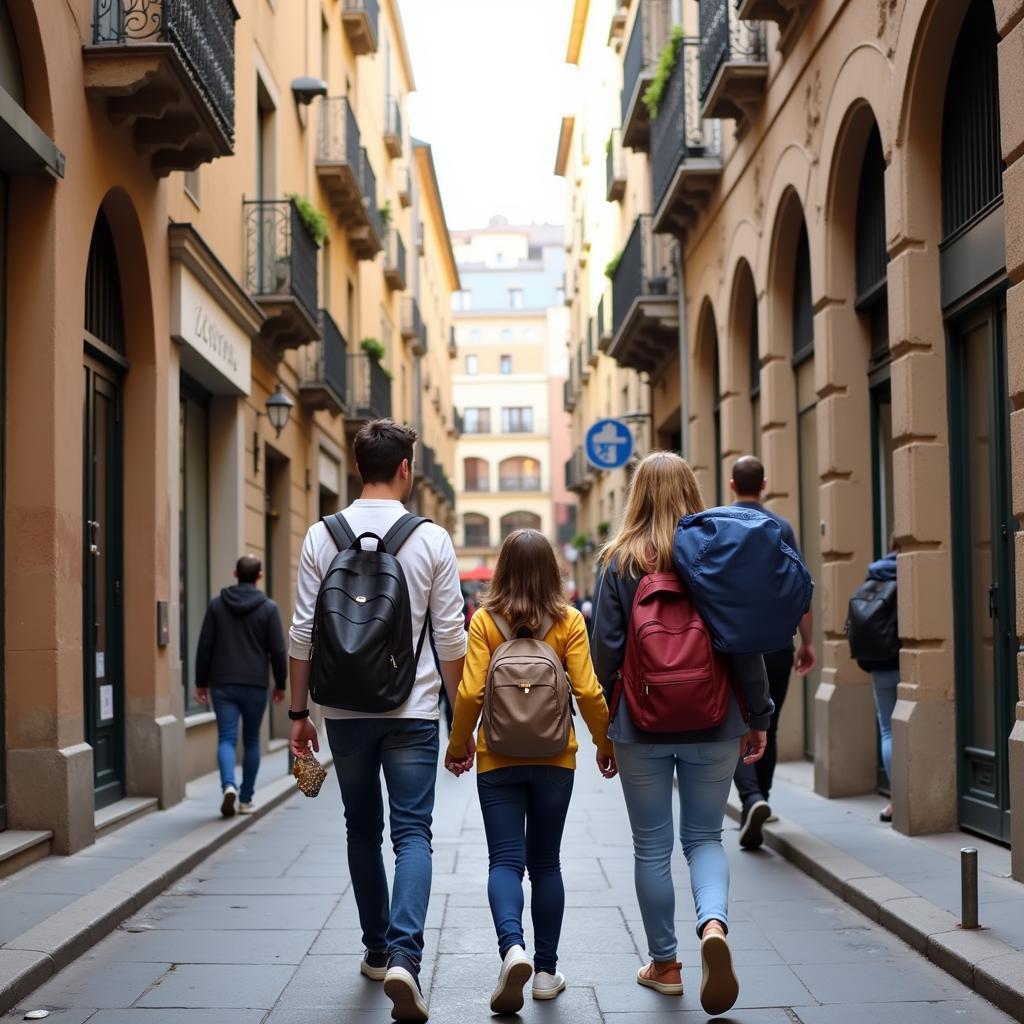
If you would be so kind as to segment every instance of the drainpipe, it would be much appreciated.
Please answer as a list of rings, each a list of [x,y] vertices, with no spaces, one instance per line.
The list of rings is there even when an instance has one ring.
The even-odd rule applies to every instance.
[[[675,254],[675,265],[677,276],[679,321],[680,377],[681,398],[680,415],[681,421],[680,440],[680,450],[684,458],[689,458],[689,418],[688,371],[688,343],[685,288],[685,268],[682,245],[680,241]]]

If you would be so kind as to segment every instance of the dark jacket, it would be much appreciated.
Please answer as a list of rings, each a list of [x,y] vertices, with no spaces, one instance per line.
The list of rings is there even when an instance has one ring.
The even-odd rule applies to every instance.
[[[268,661],[273,671],[276,689],[285,690],[287,675],[287,660],[282,627],[277,605],[252,583],[241,583],[222,590],[220,595],[211,601],[205,616],[198,643],[196,658],[196,686],[213,687],[227,685],[248,685],[266,687],[268,680]]]
[[[729,655],[730,667],[735,688],[741,693],[748,710],[748,721],[745,721],[734,692],[731,699],[729,712],[724,722],[714,729],[682,733],[654,733],[641,731],[632,722],[625,699],[621,699],[608,731],[609,738],[617,742],[663,744],[704,743],[738,739],[750,729],[767,730],[774,710],[774,705],[769,695],[768,682],[762,655]],[[611,708],[615,679],[624,661],[629,618],[640,579],[619,576],[614,564],[603,573],[596,598],[591,629],[591,650],[596,673]]]
[[[897,553],[894,551],[886,554],[883,558],[871,563],[868,568],[867,578],[884,582],[890,581],[895,582],[897,578]],[[858,666],[866,672],[899,670],[899,658],[898,653],[895,658],[887,662],[871,662],[863,660],[858,660]]]

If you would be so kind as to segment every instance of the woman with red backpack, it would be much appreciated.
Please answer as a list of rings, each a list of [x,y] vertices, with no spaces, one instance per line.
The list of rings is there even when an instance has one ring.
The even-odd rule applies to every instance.
[[[636,889],[652,961],[638,971],[637,983],[666,995],[682,996],[683,988],[674,922],[675,900],[670,867],[673,844],[673,776],[678,775],[681,844],[690,870],[702,964],[701,1004],[709,1014],[723,1014],[735,1004],[739,990],[727,941],[729,869],[721,838],[726,806],[738,754],[748,765],[763,756],[772,707],[762,656],[718,654],[673,565],[673,545],[680,518],[705,510],[697,481],[687,461],[672,452],[654,452],[641,461],[633,477],[620,529],[600,554],[601,576],[591,629],[594,665],[612,711],[609,731],[633,833]]]
[[[482,717],[477,739],[478,790],[489,854],[488,894],[502,963],[490,1006],[493,1013],[515,1013],[524,1005],[523,989],[532,975],[534,1000],[554,999],[565,987],[565,978],[557,969],[557,952],[565,901],[560,862],[561,839],[572,792],[577,746],[572,724],[572,695],[597,747],[597,766],[607,779],[617,773],[607,733],[608,709],[592,665],[586,626],[582,614],[567,603],[558,566],[549,541],[536,530],[513,532],[502,545],[490,585],[470,623],[468,647],[445,764],[457,777],[473,766],[467,743]],[[526,869],[530,873],[535,947],[533,962],[526,955],[522,921],[524,905],[522,882]]]

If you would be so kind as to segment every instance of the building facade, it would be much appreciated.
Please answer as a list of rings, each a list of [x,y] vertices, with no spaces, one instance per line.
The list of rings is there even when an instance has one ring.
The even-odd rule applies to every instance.
[[[458,278],[428,146],[409,137],[404,102],[415,86],[397,4],[390,0],[271,4],[256,0],[150,5],[150,17],[104,0],[78,0],[55,11],[40,3],[0,3],[0,127],[0,251],[6,251],[1,323],[5,347],[5,636],[0,763],[0,828],[38,834],[31,854],[77,851],[120,812],[125,797],[148,797],[166,808],[182,798],[186,781],[215,767],[214,717],[195,701],[194,653],[207,601],[230,580],[237,556],[255,552],[264,562],[264,584],[288,622],[300,543],[310,522],[345,505],[359,491],[350,441],[367,419],[391,415],[420,429],[414,507],[448,526],[453,518],[454,423],[449,378],[450,297]],[[280,707],[267,717],[267,744],[283,744],[287,722]]]
[[[845,608],[868,563],[894,540],[899,545],[900,687],[894,722],[894,826],[909,834],[963,827],[1012,845],[1014,876],[1024,878],[1024,708],[1019,693],[1021,463],[1024,318],[1021,308],[1024,121],[1020,96],[1024,7],[1018,0],[903,0],[874,4],[821,0],[708,0],[680,5],[644,0],[603,12],[598,24],[579,0],[573,17],[595,34],[594,53],[600,36],[621,32],[621,128],[624,145],[648,157],[650,193],[636,210],[613,275],[613,328],[605,349],[619,364],[651,375],[658,443],[670,442],[667,416],[675,418],[679,449],[693,462],[708,503],[725,499],[729,467],[739,453],[757,451],[767,465],[769,504],[792,520],[817,583],[814,602],[820,668],[790,695],[784,719],[785,748],[814,759],[816,790],[825,797],[870,792],[879,780],[871,681],[850,659],[844,635]]]
[[[554,440],[561,418],[560,399],[565,378],[566,317],[563,296],[564,251],[562,229],[549,226],[516,227],[497,217],[485,229],[454,232],[453,240],[462,286],[453,301],[458,356],[453,376],[455,403],[461,418],[461,437],[456,446],[459,525],[456,535],[460,566],[466,573],[480,567],[493,567],[502,540],[515,529],[536,528],[562,547],[572,538],[572,501],[561,480],[561,464],[553,461],[565,439]]]

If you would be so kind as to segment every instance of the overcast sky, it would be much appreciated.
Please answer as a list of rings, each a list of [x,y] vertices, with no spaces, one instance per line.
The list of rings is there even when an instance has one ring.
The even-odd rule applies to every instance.
[[[567,68],[564,62],[572,0],[399,0],[418,90],[410,99],[410,123],[413,134],[432,144],[448,222],[453,230],[482,226],[495,214],[503,214],[516,223],[565,221],[565,182],[553,174],[559,125],[566,105]]]

